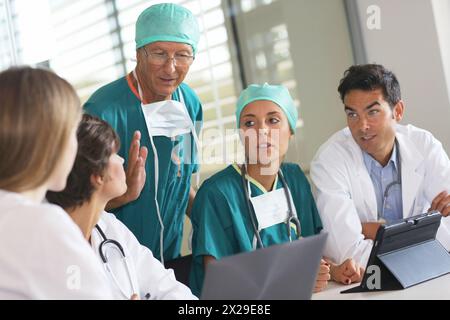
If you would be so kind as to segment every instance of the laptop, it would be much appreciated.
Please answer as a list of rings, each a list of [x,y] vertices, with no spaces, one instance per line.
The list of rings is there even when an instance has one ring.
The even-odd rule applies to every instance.
[[[206,300],[307,300],[311,299],[327,236],[326,232],[321,234],[278,245],[274,245],[269,247],[228,257],[209,263],[206,270],[201,299]]]

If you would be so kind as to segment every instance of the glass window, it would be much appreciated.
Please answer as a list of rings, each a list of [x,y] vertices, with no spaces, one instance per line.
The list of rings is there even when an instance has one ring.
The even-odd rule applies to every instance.
[[[230,148],[238,144],[234,114],[236,100],[243,86],[252,83],[264,83],[283,84],[288,87],[298,107],[302,96],[301,117],[317,112],[312,109],[335,103],[335,86],[338,81],[331,77],[339,74],[352,62],[344,7],[341,2],[283,0],[175,0],[174,2],[189,8],[198,19],[201,31],[201,36],[196,58],[185,80],[200,97],[204,110],[204,134],[208,135],[207,128],[219,133],[223,140],[215,138],[211,144],[203,143],[209,147],[218,147],[214,159],[223,159],[213,164],[202,166],[202,179],[235,160],[239,148]],[[98,88],[132,71],[135,66],[135,23],[140,13],[149,6],[167,1],[127,0],[0,0],[0,70],[14,64],[41,64],[49,66],[74,85],[83,102]],[[290,159],[303,164],[309,163],[315,150],[328,132],[310,127],[304,129],[299,120],[300,134],[299,152],[295,149],[296,156]],[[320,29],[320,38],[310,31],[313,25]],[[342,47],[337,47],[328,39],[341,39]],[[330,130],[340,127],[341,123],[329,124]],[[236,13],[232,20],[230,3]],[[330,9],[333,13],[322,10],[325,5]],[[321,89],[325,84],[331,83],[332,87]],[[320,81],[314,84],[315,78],[321,76]],[[331,92],[324,96],[323,91]],[[201,160],[211,162],[209,158]],[[244,78],[249,83],[243,84]]]

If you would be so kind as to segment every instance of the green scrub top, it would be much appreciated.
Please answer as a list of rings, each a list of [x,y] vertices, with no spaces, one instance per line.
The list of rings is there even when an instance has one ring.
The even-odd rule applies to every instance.
[[[154,155],[142,108],[136,90],[132,85],[129,75],[101,88],[93,94],[83,107],[85,111],[106,121],[114,128],[121,140],[119,155],[125,159],[125,166],[128,162],[128,153],[134,132],[139,129],[141,133],[141,146],[146,146],[149,152],[145,166],[146,172],[146,182],[139,198],[132,202],[112,211],[134,234],[140,242],[151,250],[156,258],[160,259],[160,225],[154,200],[155,186]],[[188,202],[191,179],[191,175],[197,171],[196,158],[196,147],[192,134],[186,134],[173,139],[162,136],[153,137],[158,154],[159,164],[158,202],[164,225],[164,257],[165,261],[179,257],[180,253],[184,220]],[[180,86],[188,112],[199,133],[202,118],[202,108],[198,98],[191,88],[184,84]],[[180,166],[172,160],[172,153],[176,154],[181,162]],[[172,100],[181,101],[177,89],[172,96]]]
[[[203,183],[196,196],[191,213],[191,219],[193,227],[193,237],[192,241],[193,255],[193,262],[190,277],[191,290],[195,295],[200,296],[204,277],[204,268],[203,255],[209,255],[217,259],[236,254],[253,250],[254,233],[246,203],[245,192],[242,185],[241,172],[238,166],[232,165],[214,175]],[[301,169],[297,164],[283,163],[281,169],[292,195],[296,211],[301,224],[301,236],[305,237],[319,233],[322,228],[322,224],[312,195],[309,183]],[[280,244],[289,241],[285,222],[260,230],[260,236],[265,247],[276,244]],[[250,183],[252,198],[267,192],[264,187],[251,177],[247,176]],[[277,179],[274,184],[274,189],[282,188],[282,183]],[[296,238],[295,229],[292,227],[292,238]]]

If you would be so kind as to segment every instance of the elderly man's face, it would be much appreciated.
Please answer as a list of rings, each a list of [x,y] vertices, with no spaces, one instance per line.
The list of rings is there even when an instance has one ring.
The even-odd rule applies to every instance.
[[[192,57],[193,53],[192,47],[188,44],[172,42],[154,42],[138,50],[137,55],[138,66],[137,69],[140,82],[145,94],[146,98],[152,100],[147,103],[158,101],[171,99],[171,95],[184,80],[190,67],[190,63],[186,64],[182,60],[187,60],[191,62],[193,60],[185,57]],[[162,61],[164,56],[168,57],[166,61]]]

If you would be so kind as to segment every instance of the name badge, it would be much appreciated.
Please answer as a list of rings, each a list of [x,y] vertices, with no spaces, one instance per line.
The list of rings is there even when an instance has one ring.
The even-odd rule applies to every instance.
[[[250,200],[253,206],[256,216],[258,222],[258,226],[259,230],[267,228],[280,223],[285,223],[289,216],[289,209],[286,197],[285,198],[284,188],[266,193],[255,197],[251,197]]]

